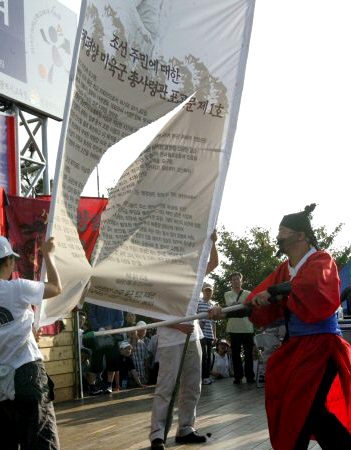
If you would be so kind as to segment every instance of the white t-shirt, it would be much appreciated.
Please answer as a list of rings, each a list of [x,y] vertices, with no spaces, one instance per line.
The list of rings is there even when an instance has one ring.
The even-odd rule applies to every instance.
[[[223,377],[225,378],[230,376],[230,361],[227,353],[223,356],[219,355],[216,351],[214,354],[214,361],[213,366],[211,370],[211,372],[218,373]]]
[[[158,341],[158,348],[164,347],[168,347],[185,343],[186,338],[186,334],[176,329],[164,326],[157,329]],[[190,337],[190,341],[194,341],[199,340],[203,337],[203,334],[199,324],[198,320],[193,321],[194,326],[194,330]],[[191,324],[192,322],[188,322],[186,323]]]
[[[32,331],[32,327],[34,320],[34,314],[31,305],[40,305],[42,301],[44,292],[45,283],[23,279],[9,280],[0,280],[0,364],[6,364],[16,369],[25,364],[37,360],[42,360],[42,356],[37,345]]]

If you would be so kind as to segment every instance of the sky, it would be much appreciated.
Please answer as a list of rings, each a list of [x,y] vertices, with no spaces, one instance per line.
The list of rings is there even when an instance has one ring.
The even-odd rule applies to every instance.
[[[308,204],[317,203],[313,221],[314,226],[325,225],[330,232],[341,222],[345,225],[334,246],[341,247],[351,243],[350,172],[351,129],[350,124],[351,94],[351,29],[349,25],[351,14],[351,0],[257,0],[242,99],[234,144],[217,226],[239,235],[255,226],[271,229],[274,237],[283,215],[300,211]],[[107,153],[99,165],[100,185],[100,194],[107,195],[106,188],[113,186],[125,169],[144,149],[165,120],[161,119],[148,130],[143,129],[120,145],[125,146],[126,160],[116,161]],[[55,161],[55,149],[59,139],[60,123],[49,120],[50,171],[53,177]],[[96,172],[94,171],[82,195],[97,196]],[[60,2],[79,14],[80,0],[60,0]]]

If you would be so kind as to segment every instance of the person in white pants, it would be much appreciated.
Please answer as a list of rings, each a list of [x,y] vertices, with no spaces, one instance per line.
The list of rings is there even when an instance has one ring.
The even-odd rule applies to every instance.
[[[152,411],[150,439],[152,450],[163,450],[165,429],[168,409],[174,388],[187,334],[191,335],[189,344],[186,354],[180,384],[178,403],[178,427],[176,437],[176,443],[206,443],[206,436],[198,434],[195,428],[196,408],[201,392],[201,369],[202,353],[200,341],[202,334],[198,321],[179,324],[170,327],[158,327],[158,346],[160,354],[160,364]],[[212,243],[210,258],[207,266],[206,275],[216,268],[218,264],[218,256],[216,246],[217,235],[215,230],[211,235]]]

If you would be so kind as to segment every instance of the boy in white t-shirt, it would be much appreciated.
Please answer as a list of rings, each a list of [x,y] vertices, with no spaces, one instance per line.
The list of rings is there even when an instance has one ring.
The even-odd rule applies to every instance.
[[[15,258],[20,258],[12,249],[10,244],[5,237],[0,236],[0,423],[1,447],[8,450],[17,449],[19,444],[21,449],[32,450],[59,450],[59,444],[53,405],[53,384],[46,374],[41,355],[32,331],[34,316],[32,305],[40,305],[43,299],[57,296],[62,291],[60,279],[53,258],[54,246],[53,238],[42,244],[42,251],[46,266],[48,279],[47,283],[21,279],[11,280],[15,265]]]

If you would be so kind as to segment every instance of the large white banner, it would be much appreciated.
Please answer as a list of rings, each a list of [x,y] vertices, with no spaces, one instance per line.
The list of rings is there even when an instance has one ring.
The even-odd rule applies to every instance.
[[[78,301],[86,284],[90,280],[89,301],[163,319],[181,317],[195,312],[211,244],[209,239],[216,221],[235,132],[243,83],[253,16],[254,0],[133,0],[90,0],[87,6],[83,27],[72,103],[69,112],[67,133],[63,148],[62,164],[56,182],[57,206],[51,213],[52,233],[57,241],[56,257],[64,288],[62,296],[44,303],[41,319],[43,325],[71,310]],[[128,168],[112,191],[107,210],[102,216],[100,237],[95,249],[92,267],[86,259],[76,231],[77,208],[80,194],[90,174],[107,149],[118,141],[178,107],[176,113],[152,142],[148,144],[134,163]],[[119,155],[117,150],[114,163],[118,166]]]

